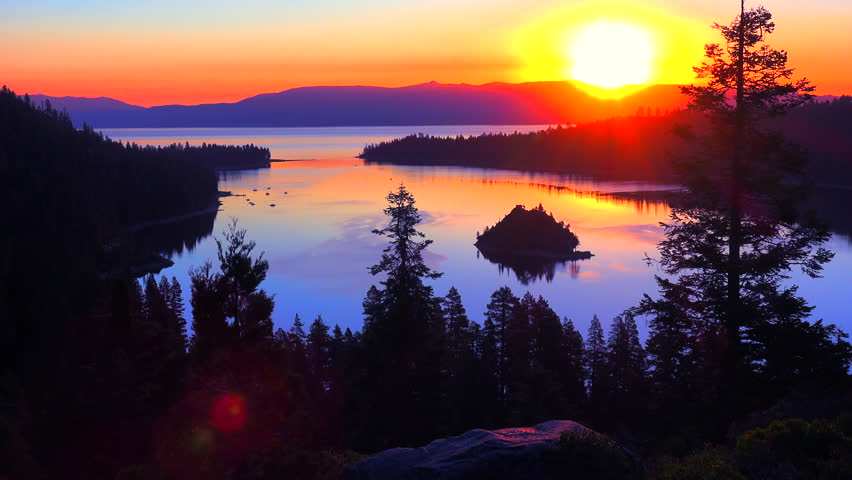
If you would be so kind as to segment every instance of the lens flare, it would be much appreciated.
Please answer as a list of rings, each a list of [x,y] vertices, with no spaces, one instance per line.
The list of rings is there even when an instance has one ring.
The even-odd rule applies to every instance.
[[[247,418],[247,412],[245,402],[242,396],[234,393],[227,393],[218,397],[215,401],[211,410],[210,419],[213,426],[218,430],[224,432],[234,432],[242,429],[245,425]]]

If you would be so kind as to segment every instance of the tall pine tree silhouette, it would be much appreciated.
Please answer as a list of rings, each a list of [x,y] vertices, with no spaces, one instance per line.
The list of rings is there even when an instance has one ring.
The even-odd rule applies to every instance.
[[[764,128],[765,121],[809,100],[813,87],[807,79],[793,80],[793,69],[787,66],[787,52],[773,49],[764,41],[776,29],[770,13],[764,8],[746,9],[742,1],[740,13],[730,25],[715,25],[725,43],[705,46],[707,60],[694,70],[703,83],[681,88],[690,101],[689,108],[704,115],[709,125],[702,137],[685,128],[681,133],[701,149],[697,154],[678,158],[675,165],[687,190],[672,208],[670,221],[663,224],[666,238],[660,245],[660,264],[667,278],[656,278],[667,303],[677,302],[682,315],[716,333],[722,342],[720,392],[727,416],[744,407],[741,395],[747,385],[749,351],[753,343],[762,341],[758,336],[763,326],[780,322],[800,323],[812,310],[797,294],[796,288],[782,285],[792,267],[798,266],[808,275],[816,277],[832,254],[820,246],[829,238],[827,231],[810,216],[798,211],[808,187],[804,154]],[[664,307],[646,298],[644,311],[657,311],[674,319]]]
[[[383,211],[389,219],[386,227],[372,231],[377,235],[387,238],[388,243],[378,263],[368,269],[372,275],[384,275],[381,290],[371,288],[363,305],[368,318],[363,332],[367,354],[367,373],[364,388],[373,398],[372,406],[375,410],[369,413],[374,429],[369,440],[371,446],[403,444],[425,439],[432,432],[440,410],[441,380],[443,354],[436,351],[441,345],[444,324],[439,301],[434,295],[432,287],[425,284],[424,280],[440,278],[441,274],[428,267],[423,258],[423,252],[433,242],[416,228],[422,219],[415,205],[414,195],[401,185],[385,197],[389,205]],[[402,432],[397,426],[404,423],[410,426]],[[416,411],[420,413],[415,416],[410,415]]]

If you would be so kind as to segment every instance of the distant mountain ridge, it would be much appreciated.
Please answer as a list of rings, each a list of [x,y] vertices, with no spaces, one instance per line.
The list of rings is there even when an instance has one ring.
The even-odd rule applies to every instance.
[[[287,127],[512,124],[558,124],[587,122],[619,115],[635,114],[639,108],[652,114],[682,108],[686,102],[675,85],[651,85],[619,100],[602,100],[588,94],[574,82],[565,81],[517,83],[491,83],[482,85],[426,83],[402,87],[348,86],[316,86],[295,88],[276,93],[261,94],[233,103],[142,107],[103,97],[98,98],[31,96],[35,102],[50,101],[55,108],[68,110],[75,125],[88,124],[96,128],[219,127]]]

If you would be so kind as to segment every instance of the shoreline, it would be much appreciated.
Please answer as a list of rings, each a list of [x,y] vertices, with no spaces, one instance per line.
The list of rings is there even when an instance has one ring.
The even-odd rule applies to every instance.
[[[564,253],[552,252],[544,250],[528,249],[515,249],[491,247],[487,247],[481,246],[475,243],[474,245],[482,254],[506,254],[532,258],[540,258],[569,261],[576,260],[585,260],[596,256],[589,251],[576,251],[568,253]]]
[[[219,205],[218,199],[212,206],[202,209],[193,211],[188,213],[140,223],[128,227],[127,232],[137,232],[152,226],[174,223],[190,218],[219,211]]]

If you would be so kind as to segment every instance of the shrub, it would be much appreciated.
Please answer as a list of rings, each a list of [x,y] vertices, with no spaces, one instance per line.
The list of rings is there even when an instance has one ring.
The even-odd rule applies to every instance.
[[[703,451],[678,459],[671,457],[664,457],[658,461],[654,472],[650,479],[654,480],[743,480],[747,479],[730,464],[730,454],[724,451],[707,446]]]
[[[604,435],[590,431],[566,431],[561,434],[558,444],[544,454],[544,460],[547,473],[553,478],[590,478],[602,480],[614,479],[625,480],[640,478],[640,470],[638,465],[629,457],[625,451]]]
[[[845,435],[837,423],[820,420],[809,422],[799,419],[789,419],[773,422],[766,427],[758,428],[748,431],[738,438],[734,457],[734,461],[740,471],[744,472],[749,478],[760,479],[775,479],[779,478],[800,479],[829,479],[852,478],[852,440]]]

